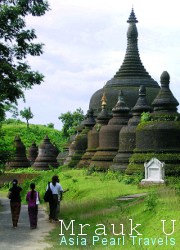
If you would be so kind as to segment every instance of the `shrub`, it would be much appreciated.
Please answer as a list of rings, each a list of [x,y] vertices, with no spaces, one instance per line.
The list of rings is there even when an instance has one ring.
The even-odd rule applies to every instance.
[[[158,202],[158,198],[157,193],[153,192],[150,192],[146,198],[145,201],[145,211],[149,211],[151,210],[155,211],[155,208]]]

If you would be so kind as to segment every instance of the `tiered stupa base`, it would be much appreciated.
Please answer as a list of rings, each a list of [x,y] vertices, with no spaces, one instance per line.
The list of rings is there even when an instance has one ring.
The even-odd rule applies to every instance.
[[[93,157],[90,164],[90,167],[94,167],[98,170],[105,171],[110,168],[111,164],[112,165],[114,157],[116,156],[117,152],[118,149],[116,148],[117,149],[108,148],[108,150],[106,149],[98,149],[98,150]]]
[[[30,165],[30,161],[28,161],[26,157],[25,157],[19,156],[21,157],[17,157],[13,158],[11,162],[7,163],[6,168],[9,169],[25,168],[26,168],[30,167],[31,163]]]
[[[129,163],[129,159],[131,156],[133,152],[131,151],[126,151],[126,152],[124,151],[120,152],[122,151],[118,151],[118,153],[113,160],[113,162],[111,166],[110,167],[111,170],[115,171],[119,171],[124,172],[126,170]]]
[[[79,163],[78,164],[78,168],[88,168],[90,165],[92,157],[93,157],[97,150],[95,149],[91,149],[93,150],[88,149],[82,157]]]
[[[44,158],[42,162],[42,158],[38,163],[37,159],[33,166],[34,169],[39,170],[49,170],[52,168],[50,167],[57,168],[59,165],[59,163],[55,162],[51,162],[53,161],[46,159],[48,158]]]

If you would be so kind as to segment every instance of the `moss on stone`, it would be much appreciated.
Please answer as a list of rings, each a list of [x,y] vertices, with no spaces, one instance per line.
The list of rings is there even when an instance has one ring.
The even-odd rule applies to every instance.
[[[144,162],[150,161],[152,158],[156,158],[162,162],[165,162],[165,174],[168,175],[180,175],[180,164],[176,164],[176,162],[180,160],[180,153],[157,153],[151,152],[153,153],[135,153],[131,156],[129,160],[129,164],[126,170],[126,173],[129,174],[144,172]]]

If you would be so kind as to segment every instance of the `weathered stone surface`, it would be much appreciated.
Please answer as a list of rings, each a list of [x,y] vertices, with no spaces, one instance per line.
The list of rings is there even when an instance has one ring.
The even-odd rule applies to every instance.
[[[177,111],[177,107],[178,103],[169,88],[169,80],[170,78],[168,72],[163,72],[161,76],[161,88],[157,96],[152,105],[154,106],[154,110],[151,116],[151,121],[143,123],[138,125],[136,129],[136,147],[135,152],[132,157],[136,157],[136,161],[132,164],[128,165],[127,173],[130,173],[139,171],[143,171],[142,165],[144,164],[143,159],[143,155],[154,153],[159,160],[165,162],[166,166],[166,175],[180,174],[180,120],[179,115]],[[139,156],[139,160],[137,159],[136,154]]]
[[[95,124],[94,113],[93,109],[89,109],[87,113],[87,117],[83,123],[84,124],[84,128],[81,133],[76,136],[75,140],[70,146],[69,153],[69,155],[68,158],[71,154],[70,162],[69,160],[68,166],[71,167],[78,167],[78,164],[81,159],[81,158],[85,152],[87,148],[87,135],[88,133],[92,128]],[[79,167],[81,167],[80,165]]]
[[[51,150],[55,157],[57,158],[58,155],[60,151],[56,145],[57,144],[52,144],[52,149]]]
[[[157,117],[157,116],[162,114],[166,115],[177,115],[177,107],[179,104],[169,88],[170,78],[170,76],[167,71],[164,71],[161,75],[160,79],[161,83],[161,87],[157,95],[152,104],[152,105],[154,109],[153,115]]]
[[[116,106],[112,109],[113,117],[109,120],[108,125],[102,127],[99,133],[99,146],[97,149],[97,151],[92,158],[91,164],[90,165],[102,170],[106,170],[112,163],[113,159],[117,153],[119,144],[119,132],[124,125],[126,125],[129,119],[129,109],[126,105],[123,95],[122,91],[121,90]]]
[[[110,118],[109,112],[108,114],[106,107],[107,106],[105,92],[101,100],[102,104],[101,103],[102,108],[101,112],[98,115],[96,120],[96,124],[94,125],[93,129],[88,132],[88,146],[86,150],[86,151],[82,157],[81,161],[79,162],[78,167],[88,167],[90,164],[92,158],[96,152],[97,147],[98,149],[99,143],[99,133],[102,127],[102,126],[107,125],[108,122]]]
[[[59,164],[60,165],[64,165],[68,164],[69,160],[68,157],[69,153],[69,149],[71,144],[75,139],[76,135],[72,135],[70,138],[70,140],[66,143],[64,144],[63,149],[61,152],[60,151],[57,157],[57,160]]]
[[[146,98],[146,90],[144,86],[142,85],[139,90],[139,97],[135,105],[131,110],[132,114],[132,118],[128,121],[128,125],[127,126],[123,126],[119,134],[119,149],[117,154],[113,160],[113,164],[110,167],[111,169],[125,171],[126,168],[129,163],[129,159],[133,152],[136,146],[136,127],[140,121],[142,111],[143,112],[149,112],[153,109],[148,105]]]
[[[40,145],[38,151],[38,155],[33,165],[33,167],[37,170],[49,170],[49,168],[50,166],[55,168],[59,165],[54,154],[52,150],[52,146],[53,147],[48,136],[46,136],[43,141]]]
[[[10,162],[7,163],[7,168],[23,168],[30,167],[30,163],[26,156],[26,150],[25,146],[21,140],[22,139],[18,136],[16,136],[14,140],[15,153],[13,157]]]
[[[33,142],[31,146],[28,150],[28,156],[27,157],[30,162],[31,166],[33,164],[35,160],[38,155],[38,148],[35,142]]]

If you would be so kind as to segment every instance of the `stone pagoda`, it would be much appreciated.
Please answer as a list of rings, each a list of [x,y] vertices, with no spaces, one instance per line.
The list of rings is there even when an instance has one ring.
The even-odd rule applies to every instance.
[[[107,81],[107,82],[103,88],[94,93],[90,100],[89,107],[94,109],[96,115],[99,113],[101,109],[100,99],[103,94],[104,89],[108,100],[107,110],[111,112],[113,107],[115,106],[118,95],[119,90],[123,90],[124,98],[128,107],[133,108],[138,98],[138,93],[140,85],[145,85],[147,94],[147,99],[148,103],[152,103],[157,94],[159,90],[159,86],[157,82],[151,77],[144,67],[141,61],[138,49],[138,33],[136,25],[137,21],[133,8],[127,21],[129,25],[127,33],[127,47],[125,57],[123,62],[120,68],[111,80]]]
[[[68,161],[68,166],[71,167],[76,167],[81,159],[81,158],[86,151],[87,147],[87,136],[88,132],[92,129],[95,124],[94,112],[93,109],[89,109],[87,113],[87,118],[84,120],[83,125],[84,127],[81,133],[77,135],[75,139],[70,146],[69,152],[70,150],[71,158],[69,162]]]
[[[21,140],[20,136],[16,136],[14,140],[14,144],[15,152],[13,157],[10,162],[7,163],[7,168],[23,168],[30,167],[30,163],[26,156],[26,148],[22,141]]]
[[[90,166],[94,166],[100,170],[104,170],[108,169],[117,153],[119,144],[119,133],[121,129],[124,125],[127,125],[129,118],[129,109],[126,104],[124,100],[123,93],[121,90],[118,99],[118,101],[115,106],[112,110],[113,117],[110,119],[107,125],[102,127],[99,133],[99,146],[97,149],[97,151],[92,158],[92,160]]]
[[[31,164],[32,165],[33,164],[35,160],[38,155],[38,147],[34,141],[31,145],[31,146],[28,150],[28,152],[27,157]]]
[[[134,153],[132,156],[134,164],[129,164],[126,172],[130,173],[142,171],[144,172],[144,168],[143,166],[145,161],[148,161],[155,157],[160,161],[165,163],[165,171],[166,175],[179,175],[180,173],[180,116],[177,111],[177,107],[179,104],[169,88],[170,77],[168,72],[164,71],[161,76],[161,88],[157,96],[151,105],[155,108],[154,109],[149,121],[139,124],[136,129],[136,148]]]
[[[80,124],[80,125],[76,127],[77,134],[76,134],[72,136],[71,137],[67,144],[68,148],[68,150],[64,149],[66,150],[65,158],[63,159],[62,160],[63,165],[69,165],[70,161],[71,163],[72,158],[75,153],[76,149],[76,137],[80,137],[79,136],[84,128],[85,128],[85,125],[84,124],[86,120],[88,117],[88,111],[87,113],[84,118],[84,119]],[[58,163],[60,160],[61,155],[59,158],[58,156]]]
[[[33,167],[37,170],[47,170],[51,169],[49,168],[50,166],[55,168],[58,167],[59,164],[58,163],[52,149],[53,147],[52,143],[50,141],[49,137],[47,136],[46,135],[43,141],[40,145],[38,151],[38,155],[33,165]]]
[[[51,150],[55,157],[57,158],[60,151],[55,143],[53,144],[52,145],[52,149]]]
[[[132,114],[132,118],[129,120],[128,125],[123,127],[120,132],[119,135],[119,148],[118,153],[113,160],[113,165],[112,163],[111,169],[124,171],[129,163],[129,159],[133,152],[136,146],[136,128],[140,121],[141,116],[142,112],[148,112],[152,111],[152,109],[148,104],[146,98],[146,89],[144,85],[141,85],[139,91],[139,97],[135,105],[131,110]]]
[[[110,116],[106,109],[107,103],[105,92],[104,91],[101,101],[101,105],[102,109],[100,113],[98,115],[96,120],[96,124],[94,125],[93,129],[88,132],[88,145],[87,149],[85,153],[82,157],[80,163],[79,161],[78,167],[88,167],[90,164],[91,159],[94,155],[96,152],[96,150],[99,146],[99,133],[102,126],[107,125],[110,118]]]

